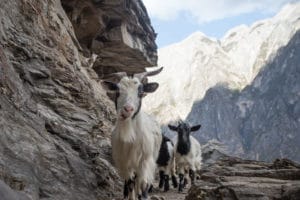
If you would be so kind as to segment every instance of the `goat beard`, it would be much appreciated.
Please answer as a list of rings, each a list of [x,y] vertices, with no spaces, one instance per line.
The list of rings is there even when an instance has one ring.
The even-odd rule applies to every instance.
[[[132,121],[130,120],[126,120],[128,121],[124,123],[124,121],[123,121],[119,124],[118,125],[118,129],[122,131],[119,132],[120,135],[118,136],[120,137],[122,141],[131,143],[135,141],[136,137],[136,136],[135,132],[133,128]]]

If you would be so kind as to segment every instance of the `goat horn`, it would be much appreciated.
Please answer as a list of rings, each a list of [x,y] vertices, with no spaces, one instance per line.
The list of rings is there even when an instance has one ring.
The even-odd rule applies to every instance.
[[[144,79],[148,76],[152,76],[156,75],[162,71],[163,67],[162,67],[158,69],[153,71],[144,72],[136,74],[134,74],[134,78],[135,77],[139,79],[143,82],[144,82]]]

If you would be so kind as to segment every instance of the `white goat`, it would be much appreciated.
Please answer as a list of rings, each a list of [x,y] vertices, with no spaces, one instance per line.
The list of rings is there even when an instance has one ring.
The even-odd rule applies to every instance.
[[[161,130],[159,124],[150,116],[140,110],[143,97],[148,93],[154,92],[159,87],[158,83],[147,83],[146,76],[151,76],[159,73],[163,69],[161,68],[155,71],[142,73],[129,77],[124,73],[119,73],[115,74],[120,78],[120,82],[116,83],[105,81],[101,84],[109,91],[113,91],[115,94],[115,104],[117,112],[117,121],[111,138],[113,159],[121,177],[125,179],[124,192],[124,198],[135,199],[137,195],[139,199],[148,199],[148,190],[153,181],[156,167],[156,159],[157,159],[162,138]]]
[[[179,176],[179,184],[178,191],[181,192],[187,183],[187,177],[184,177],[185,172],[189,169],[189,174],[191,181],[192,186],[194,184],[195,176],[195,172],[196,170],[200,170],[201,166],[202,157],[201,154],[201,148],[200,144],[194,137],[189,134],[200,129],[201,125],[198,125],[191,127],[186,123],[181,121],[177,127],[176,126],[168,125],[168,127],[172,130],[177,132],[177,136],[175,139],[175,156],[176,164],[178,168]]]

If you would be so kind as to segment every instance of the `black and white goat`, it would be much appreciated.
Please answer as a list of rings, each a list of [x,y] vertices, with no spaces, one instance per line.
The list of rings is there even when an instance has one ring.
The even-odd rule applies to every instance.
[[[189,174],[191,180],[191,184],[194,184],[195,176],[195,172],[196,170],[200,170],[201,166],[202,157],[201,154],[201,148],[200,144],[194,137],[189,134],[200,129],[201,125],[198,125],[191,127],[188,125],[190,124],[180,121],[177,127],[172,125],[168,125],[168,127],[172,130],[177,132],[177,136],[175,138],[175,158],[176,164],[178,168],[179,178],[179,184],[178,191],[181,192],[187,183],[187,177],[185,177],[187,170]]]
[[[178,184],[177,181],[175,173],[176,171],[175,167],[176,167],[175,163],[174,146],[173,142],[167,137],[163,135],[163,137],[159,152],[159,154],[158,158],[156,162],[158,166],[159,172],[159,179],[160,177],[159,184],[159,188],[164,188],[165,192],[169,190],[169,180],[170,176],[171,176],[173,187],[176,188]]]
[[[158,74],[163,69],[161,68],[151,72],[146,72],[134,75],[130,77],[125,74],[127,73],[117,73],[113,76],[118,78],[113,82],[103,81],[102,84],[106,90],[115,93],[114,98],[117,114],[117,121],[114,128],[111,139],[112,147],[112,154],[115,165],[121,177],[125,180],[124,191],[124,198],[135,200],[137,195],[139,199],[147,199],[149,186],[153,183],[157,160],[162,139],[161,129],[158,123],[150,116],[140,110],[142,102],[142,98],[148,93],[154,92],[159,87],[158,83],[147,83],[146,77]]]

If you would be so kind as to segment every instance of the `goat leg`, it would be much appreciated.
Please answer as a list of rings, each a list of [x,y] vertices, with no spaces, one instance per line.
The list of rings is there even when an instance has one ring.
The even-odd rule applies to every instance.
[[[164,175],[164,190],[165,192],[169,190],[170,186],[169,185],[169,175],[165,174],[167,175]]]
[[[142,194],[140,195],[138,195],[138,200],[147,200],[148,198],[148,196],[149,184],[145,184],[147,185],[143,188],[142,189]]]
[[[164,185],[164,172],[165,171],[161,170],[159,172],[159,179],[160,177],[159,185],[160,190]]]
[[[184,179],[183,181],[184,177],[184,174],[181,174],[180,172],[179,177],[179,184],[178,191],[181,192],[183,191],[184,183]]]
[[[189,170],[189,174],[191,181],[191,185],[194,185],[195,179],[195,171],[191,169]]]
[[[172,177],[172,184],[174,188],[177,188],[178,184],[177,179],[175,175],[172,175],[171,179]]]
[[[148,193],[153,193],[153,187],[154,187],[152,183],[149,188]]]
[[[135,186],[135,180],[129,179],[127,182],[128,193],[127,196],[129,196],[129,199],[134,199],[135,194],[134,190]]]
[[[127,199],[129,194],[129,191],[128,182],[125,180],[123,192],[124,199]]]

